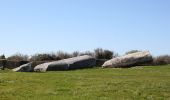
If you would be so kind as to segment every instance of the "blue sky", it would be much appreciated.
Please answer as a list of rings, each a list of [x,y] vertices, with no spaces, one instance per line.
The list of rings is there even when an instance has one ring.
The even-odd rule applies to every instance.
[[[51,52],[55,52],[61,50],[68,52],[72,52],[77,50],[81,51],[92,50],[95,48],[100,47],[107,49],[113,50],[123,55],[126,51],[134,49],[143,50],[148,50],[154,55],[170,54],[170,45],[169,47],[170,39],[170,0],[0,0],[0,37],[1,35],[0,44],[0,54],[4,54],[8,56],[18,52],[31,55],[36,53]]]

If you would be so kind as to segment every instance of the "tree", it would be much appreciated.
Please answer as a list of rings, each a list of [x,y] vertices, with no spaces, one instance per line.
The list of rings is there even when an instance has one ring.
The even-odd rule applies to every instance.
[[[0,59],[6,59],[4,54],[0,56]]]
[[[56,59],[56,55],[52,53],[50,54],[36,54],[32,56],[31,55],[30,61],[46,61],[55,60]]]
[[[98,48],[94,50],[95,54],[95,58],[98,59],[110,59],[114,58],[118,56],[118,54],[112,51],[108,50],[103,50],[102,48]]]
[[[28,61],[28,57],[29,59],[28,55],[25,55],[18,53],[16,54],[15,54],[7,58],[7,60],[20,61]]]
[[[75,51],[72,53],[72,57],[76,57],[80,55],[80,52],[79,51]]]
[[[2,61],[2,70],[5,70],[6,62],[7,62],[4,54],[0,56],[0,58]]]
[[[104,55],[105,59],[112,59],[113,55],[113,52],[109,50],[104,50]]]

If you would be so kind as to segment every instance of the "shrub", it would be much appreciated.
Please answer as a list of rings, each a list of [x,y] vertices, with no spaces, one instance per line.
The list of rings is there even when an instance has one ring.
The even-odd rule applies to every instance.
[[[30,61],[46,61],[55,60],[56,59],[56,55],[52,53],[50,54],[36,54],[32,56],[31,55]]]
[[[23,61],[9,60],[0,60],[0,65],[2,68],[2,69],[6,68],[11,69],[18,67],[29,62],[30,61]]]
[[[7,58],[7,60],[16,61],[28,61],[29,56],[27,55],[25,55],[18,53],[16,54],[15,54]]]
[[[72,57],[72,55],[68,53],[62,51],[58,51],[56,55],[56,60],[60,60],[70,58]]]
[[[4,70],[6,66],[7,60],[5,59],[1,59],[0,62],[0,66],[2,70]]]
[[[113,52],[108,50],[104,50],[104,53],[105,59],[112,59],[113,57]]]
[[[117,57],[118,55],[119,54],[112,52],[114,51],[107,50],[103,50],[102,48],[98,48],[94,50],[94,52],[89,51],[83,52],[76,51],[71,54],[66,52],[60,51],[59,51],[56,53],[50,53],[36,54],[32,55],[30,59],[27,58],[30,58],[26,55],[23,55],[19,53],[11,56],[7,58],[7,60],[16,61],[49,61],[60,60],[69,58],[74,57],[85,55],[89,55],[96,58],[97,59],[110,59],[114,57]],[[0,56],[0,60],[2,58],[5,58],[4,54],[3,56]]]
[[[170,56],[168,55],[164,55],[156,57],[153,59],[153,65],[163,65],[170,64]]]
[[[0,56],[0,59],[6,59],[6,58],[4,54]]]
[[[32,66],[33,68],[38,65],[41,64],[48,62],[49,61],[32,61]]]
[[[79,51],[75,51],[72,53],[72,57],[76,57],[80,55],[80,52]]]
[[[104,59],[103,50],[102,48],[98,48],[94,50],[95,52],[95,58],[98,59]]]
[[[141,52],[138,50],[132,50],[130,51],[129,51],[124,54],[127,54],[125,55],[130,54],[138,52]]]
[[[118,54],[113,52],[114,51],[107,50],[103,50],[102,48],[98,48],[94,50],[95,54],[95,58],[98,59],[111,59],[118,56]]]
[[[95,54],[93,52],[87,51],[85,52],[80,53],[80,56],[87,55],[94,57]]]
[[[78,56],[81,54],[77,51],[76,51],[71,54],[61,51],[58,51],[55,55],[54,53],[48,54],[36,54],[32,56],[31,55],[30,61],[46,61],[59,60],[65,59]]]

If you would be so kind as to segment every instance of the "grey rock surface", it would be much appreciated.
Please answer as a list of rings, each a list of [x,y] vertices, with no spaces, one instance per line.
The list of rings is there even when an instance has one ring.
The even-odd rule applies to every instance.
[[[142,52],[138,52],[126,55],[120,57],[114,58],[105,62],[102,66],[104,68],[123,68],[132,67],[139,64],[150,62],[153,60],[151,55],[148,51],[144,51]]]
[[[19,67],[12,69],[13,71],[18,72],[31,72],[33,70],[31,64],[32,66],[32,63],[28,63],[23,65],[22,65]]]
[[[34,71],[39,72],[51,71],[66,70],[80,69],[84,68],[88,68],[93,67],[96,63],[96,59],[90,56],[86,55],[82,56],[80,56],[67,59],[63,59],[63,60],[56,61],[45,63],[35,66]]]

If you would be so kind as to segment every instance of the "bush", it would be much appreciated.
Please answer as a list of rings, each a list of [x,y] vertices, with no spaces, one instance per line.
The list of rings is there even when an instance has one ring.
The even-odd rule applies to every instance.
[[[24,55],[19,53],[17,54],[15,54],[7,58],[7,60],[16,61],[28,61],[29,56],[28,55]]]
[[[56,55],[56,60],[60,60],[70,58],[72,57],[72,55],[68,53],[62,51],[58,51]]]
[[[87,51],[79,54],[81,55],[79,56],[88,55],[94,57],[95,54],[93,52]]]
[[[170,56],[168,55],[164,55],[156,57],[153,59],[153,65],[163,65],[170,64]]]
[[[48,54],[36,54],[32,56],[31,55],[30,61],[47,61],[60,60],[69,58],[74,57],[85,55],[95,56],[94,55],[94,53],[89,51],[88,51],[81,53],[77,51],[76,51],[71,54],[70,54],[66,52],[60,51],[58,51],[55,55],[54,53]]]
[[[75,51],[72,53],[72,57],[76,57],[80,55],[80,52],[79,51]]]
[[[50,53],[36,54],[32,55],[30,59],[27,58],[30,58],[26,55],[23,55],[19,53],[11,56],[7,58],[7,60],[16,61],[53,61],[65,59],[69,58],[74,57],[85,55],[89,55],[96,58],[97,59],[112,59],[113,57],[117,57],[118,55],[119,54],[112,52],[114,51],[107,50],[103,50],[102,48],[98,48],[94,50],[94,52],[89,51],[83,52],[76,51],[71,54],[66,52],[60,51],[59,51],[56,53]],[[3,56],[0,56],[0,58],[5,58],[4,54]]]
[[[5,59],[1,59],[0,62],[0,66],[2,70],[4,70],[6,66],[7,62],[7,60]]]
[[[36,54],[32,56],[31,55],[30,61],[48,61],[55,60],[56,59],[56,55],[51,53],[52,54]]]
[[[132,50],[127,52],[126,51],[125,55],[132,54],[132,53],[141,52],[138,50]]]
[[[33,68],[38,65],[41,64],[48,62],[49,61],[32,61],[32,66],[31,64],[32,68]]]
[[[0,56],[0,59],[6,59],[6,58],[4,54]]]
[[[102,48],[98,48],[94,50],[95,54],[95,58],[98,59],[110,59],[114,58],[118,56],[118,54],[113,52],[114,51],[107,50],[103,50]]]
[[[95,54],[93,53],[88,51],[84,53],[79,53],[81,52],[76,51],[71,54],[67,53],[68,52],[58,51],[55,55],[54,53],[48,54],[36,54],[32,56],[31,55],[30,61],[45,61],[60,60],[65,59],[73,57],[75,57],[83,55],[91,55],[91,56]]]
[[[103,50],[102,48],[98,48],[94,50],[95,52],[95,58],[98,59],[104,59]]]
[[[104,53],[105,59],[112,59],[113,57],[113,52],[108,50],[104,50]]]

